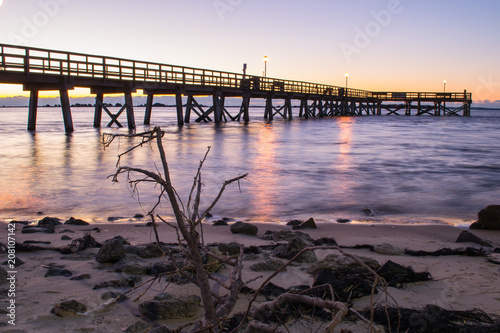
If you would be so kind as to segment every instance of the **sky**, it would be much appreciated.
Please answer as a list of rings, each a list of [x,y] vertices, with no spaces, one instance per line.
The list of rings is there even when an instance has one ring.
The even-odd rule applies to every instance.
[[[446,91],[472,92],[475,106],[500,106],[500,66],[498,66],[500,21],[500,0],[350,0],[141,0],[0,0],[0,43],[11,44],[126,58],[241,73],[244,63],[248,63],[248,74],[262,75],[264,70],[263,56],[269,56],[266,76],[270,77],[345,86],[345,72],[349,73],[349,87],[374,91],[443,91],[446,79]],[[27,96],[20,86],[0,85],[0,97]],[[86,89],[71,92],[72,96],[91,95]]]

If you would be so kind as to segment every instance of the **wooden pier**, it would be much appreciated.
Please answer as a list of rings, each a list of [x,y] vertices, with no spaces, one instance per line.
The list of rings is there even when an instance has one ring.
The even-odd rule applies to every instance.
[[[270,121],[276,116],[291,120],[293,116],[292,100],[300,102],[299,117],[318,117],[380,115],[398,115],[469,116],[473,97],[466,91],[457,93],[421,92],[375,92],[329,85],[247,75],[243,74],[100,56],[4,44],[0,44],[0,83],[22,84],[25,91],[30,91],[28,130],[36,130],[38,95],[40,91],[59,91],[65,129],[68,133],[74,131],[68,92],[77,87],[89,88],[96,97],[94,121],[94,127],[101,127],[103,110],[111,119],[107,126],[122,126],[118,118],[124,111],[127,116],[127,124],[130,129],[135,128],[135,121],[132,94],[141,89],[147,97],[143,124],[150,125],[154,99],[158,95],[175,95],[178,126],[191,121],[192,115],[196,115],[196,122],[249,120],[250,100],[265,99],[264,117]],[[106,107],[104,101],[105,94],[124,94],[124,105],[115,115]],[[231,115],[225,107],[226,97],[240,97],[242,102],[238,113]],[[212,106],[203,108],[196,100],[200,96],[212,96]],[[183,96],[187,96],[187,104],[183,105]],[[280,101],[280,106],[275,106],[275,101]]]

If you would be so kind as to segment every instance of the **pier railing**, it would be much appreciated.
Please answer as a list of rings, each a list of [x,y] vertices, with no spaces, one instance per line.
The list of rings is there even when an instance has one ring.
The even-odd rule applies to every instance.
[[[388,92],[376,92],[315,83],[245,75],[237,73],[228,72],[134,60],[36,48],[31,48],[5,44],[0,44],[0,71],[15,72],[23,72],[28,77],[32,74],[54,75],[107,80],[132,81],[136,83],[165,83],[211,87],[209,86],[239,89],[248,89],[254,91],[266,91],[340,97],[393,101],[417,99],[422,100],[463,101],[472,99],[471,93]]]

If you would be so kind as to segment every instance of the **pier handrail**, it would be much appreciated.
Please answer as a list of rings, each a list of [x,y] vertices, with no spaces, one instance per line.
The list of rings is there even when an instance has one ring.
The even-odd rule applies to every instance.
[[[414,92],[375,92],[324,84],[247,75],[237,73],[174,65],[95,55],[5,44],[0,44],[0,75],[2,71],[19,72],[24,72],[26,76],[33,74],[39,74],[126,81],[150,83],[166,83],[190,85],[207,86],[241,89],[245,88],[254,90],[314,95],[394,101],[402,101],[410,99],[457,101],[472,100],[472,94],[464,92],[460,93]]]

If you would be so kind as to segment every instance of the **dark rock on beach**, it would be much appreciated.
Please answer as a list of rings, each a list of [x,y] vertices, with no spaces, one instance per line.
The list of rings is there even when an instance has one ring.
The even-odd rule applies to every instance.
[[[78,225],[82,226],[83,225],[89,225],[89,223],[80,219],[76,219],[73,217],[69,217],[71,218],[64,223],[64,224],[73,225]]]
[[[300,237],[314,244],[314,240],[307,234],[299,231],[295,231],[295,232],[289,230],[273,231],[268,230],[265,233],[261,238],[265,240],[271,240],[276,242],[281,241],[289,241],[294,238],[296,237]]]
[[[125,252],[123,243],[118,239],[114,238],[106,241],[105,242],[97,254],[96,261],[100,263],[115,263],[125,257]]]
[[[243,234],[247,235],[256,236],[258,232],[258,227],[249,223],[245,223],[240,221],[236,222],[230,226],[230,231],[234,234]]]
[[[115,263],[113,266],[114,271],[134,275],[145,275],[151,273],[151,268],[148,262],[136,255],[132,254],[128,254],[126,257]]]
[[[146,317],[152,320],[175,319],[179,319],[193,317],[197,313],[201,299],[198,296],[192,295],[174,296],[167,293],[161,293],[154,297],[153,301],[147,301],[139,305],[139,312]]]
[[[216,226],[228,226],[228,222],[223,220],[218,220],[214,222],[213,225]]]
[[[321,238],[314,241],[314,245],[317,246],[338,246],[338,245],[335,239],[331,238],[329,238],[323,237],[325,238]]]
[[[488,247],[492,247],[492,244],[488,242],[483,240],[469,231],[465,230],[461,232],[456,241],[457,243],[464,242],[469,242],[478,244],[484,246]]]
[[[48,265],[48,270],[44,277],[48,277],[59,276],[69,277],[72,276],[72,272],[64,268],[64,267],[65,266],[52,263]]]
[[[340,218],[336,220],[338,223],[347,223],[351,222],[350,219],[346,219]]]
[[[292,227],[301,225],[304,221],[300,220],[293,220],[289,221],[286,225],[288,226],[292,226]]]
[[[82,274],[71,278],[70,280],[77,280],[77,281],[89,279],[91,278],[90,274]]]
[[[403,283],[412,283],[422,281],[426,281],[431,280],[431,275],[427,272],[421,272],[417,273],[410,267],[403,266],[393,262],[389,260],[381,267],[377,270],[377,274],[382,277],[387,281],[389,286],[401,288]]]
[[[56,305],[51,311],[51,313],[55,314],[56,316],[65,317],[77,317],[79,313],[83,313],[87,311],[87,307],[83,304],[75,300],[69,300],[71,301],[66,301]]]
[[[291,259],[304,249],[313,246],[313,243],[303,237],[297,236],[292,239],[286,244],[282,244],[276,247],[273,252],[274,256],[285,259]],[[299,263],[313,263],[317,261],[316,254],[311,250],[306,251],[299,256],[296,261]]]
[[[2,265],[7,265],[11,263],[13,260],[14,262],[14,266],[17,267],[18,267],[24,264],[24,261],[20,259],[22,258],[17,257],[13,259],[10,260],[12,261],[7,260],[7,261],[2,262]]]
[[[232,243],[219,243],[218,246],[218,250],[222,253],[230,255],[236,255],[240,253],[241,248],[241,244],[234,242],[230,242]]]
[[[311,218],[299,225],[292,226],[294,230],[305,229],[317,229],[317,228],[316,224],[313,218]]]
[[[25,226],[23,227],[21,232],[24,233],[55,233],[55,229],[53,225],[43,225],[39,226]]]
[[[478,220],[472,224],[471,223],[470,229],[479,229],[496,230],[500,230],[500,205],[490,205],[483,209],[478,213]]]
[[[102,283],[98,284],[93,287],[93,290],[105,288],[131,288],[135,286],[135,284],[141,281],[141,277],[135,276],[125,278],[125,276],[118,280],[114,280],[106,281]]]
[[[72,238],[66,235],[63,235],[61,238],[61,240],[72,240]]]
[[[256,263],[250,266],[250,269],[257,272],[262,271],[276,271],[283,266],[284,263],[282,262],[283,261],[270,259],[263,262]],[[285,269],[282,271],[286,271],[286,267]]]
[[[40,226],[48,226],[46,225],[55,226],[63,224],[61,223],[59,218],[47,217],[45,217],[41,220],[39,220],[37,225]]]

